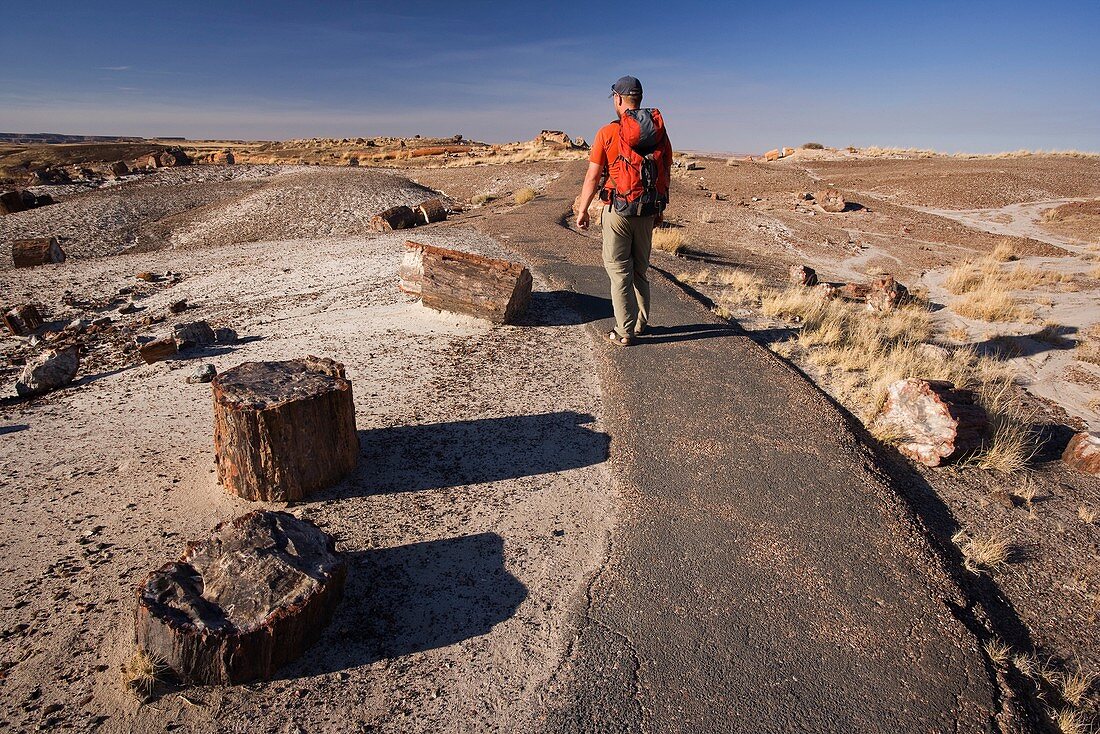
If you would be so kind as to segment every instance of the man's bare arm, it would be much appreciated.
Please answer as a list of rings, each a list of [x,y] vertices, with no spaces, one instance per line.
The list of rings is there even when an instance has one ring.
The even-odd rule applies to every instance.
[[[578,228],[585,230],[589,227],[589,217],[588,208],[595,196],[602,170],[602,165],[590,162],[580,194],[574,204],[574,211]]]

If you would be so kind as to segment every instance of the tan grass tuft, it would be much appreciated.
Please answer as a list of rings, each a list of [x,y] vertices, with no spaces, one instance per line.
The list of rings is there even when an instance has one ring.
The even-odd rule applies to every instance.
[[[1011,648],[999,640],[993,639],[989,639],[982,645],[991,662],[998,668],[1003,670],[1008,666],[1011,654]]]
[[[653,231],[652,236],[652,246],[657,249],[667,252],[674,255],[679,253],[685,246],[685,238],[683,234],[680,230],[669,227],[661,227]]]
[[[516,190],[513,196],[515,204],[520,205],[530,202],[536,197],[536,193],[534,189],[527,187]]]
[[[1054,675],[1053,683],[1055,683],[1063,700],[1074,707],[1080,707],[1087,699],[1097,676],[1080,670],[1070,673],[1058,673]]]
[[[1087,524],[1094,524],[1100,515],[1096,510],[1086,505],[1081,505],[1078,509],[1078,516],[1081,521]]]
[[[1092,339],[1086,339],[1079,342],[1074,351],[1074,358],[1077,360],[1100,365],[1100,340]]]
[[[1089,734],[1089,729],[1085,721],[1084,716],[1081,712],[1070,709],[1062,709],[1052,715],[1052,720],[1060,734]]]
[[[1002,568],[1007,565],[1011,555],[1012,546],[1008,539],[1000,533],[996,532],[986,536],[973,536],[961,530],[953,536],[952,541],[958,546],[964,557],[964,564],[967,570],[976,573],[993,571]]]
[[[1019,257],[1011,241],[1006,239],[1001,241],[992,251],[991,256],[994,260],[1002,262],[1017,261]]]
[[[1033,309],[1023,305],[1002,286],[991,285],[982,289],[969,292],[955,299],[951,305],[952,309],[961,316],[989,322],[1024,322],[1034,317],[1035,313]]]

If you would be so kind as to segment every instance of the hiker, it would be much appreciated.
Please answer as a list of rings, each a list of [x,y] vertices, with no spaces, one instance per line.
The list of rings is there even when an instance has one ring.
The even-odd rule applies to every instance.
[[[612,96],[618,119],[599,129],[591,148],[590,163],[581,192],[574,205],[577,226],[584,231],[589,227],[589,206],[598,190],[605,207],[602,215],[603,261],[611,283],[611,293],[616,325],[608,335],[611,342],[623,346],[631,345],[635,337],[644,334],[650,319],[650,286],[647,275],[651,252],[653,228],[660,225],[668,201],[672,151],[659,109],[641,109],[642,87],[638,79],[625,75],[612,85]]]

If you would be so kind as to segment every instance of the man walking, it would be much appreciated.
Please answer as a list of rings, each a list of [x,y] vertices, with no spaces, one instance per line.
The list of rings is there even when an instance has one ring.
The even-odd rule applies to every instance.
[[[650,319],[650,286],[647,275],[652,245],[652,231],[662,220],[662,213],[668,201],[672,151],[659,109],[641,109],[642,87],[638,79],[626,75],[611,85],[617,119],[599,130],[591,147],[590,162],[581,193],[575,203],[576,225],[584,231],[590,226],[588,209],[598,189],[605,205],[602,217],[603,261],[611,283],[611,293],[616,325],[607,336],[613,343],[624,346],[632,344],[635,337],[644,333]],[[604,175],[607,179],[601,189],[600,182]]]

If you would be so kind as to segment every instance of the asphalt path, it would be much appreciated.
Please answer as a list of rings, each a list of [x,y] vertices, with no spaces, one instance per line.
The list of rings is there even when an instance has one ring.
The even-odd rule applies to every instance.
[[[572,231],[565,216],[580,185],[584,165],[576,165],[532,203],[480,219],[480,226],[507,244],[571,298],[598,345],[605,415],[621,508],[605,560],[578,607],[578,635],[551,690],[542,724],[546,732],[965,732],[994,730],[1000,693],[978,641],[956,611],[967,604],[906,506],[844,413],[801,374],[744,333],[716,317],[669,280],[654,273],[653,334],[627,349],[606,342],[610,312],[607,278],[600,262],[599,234]]]

